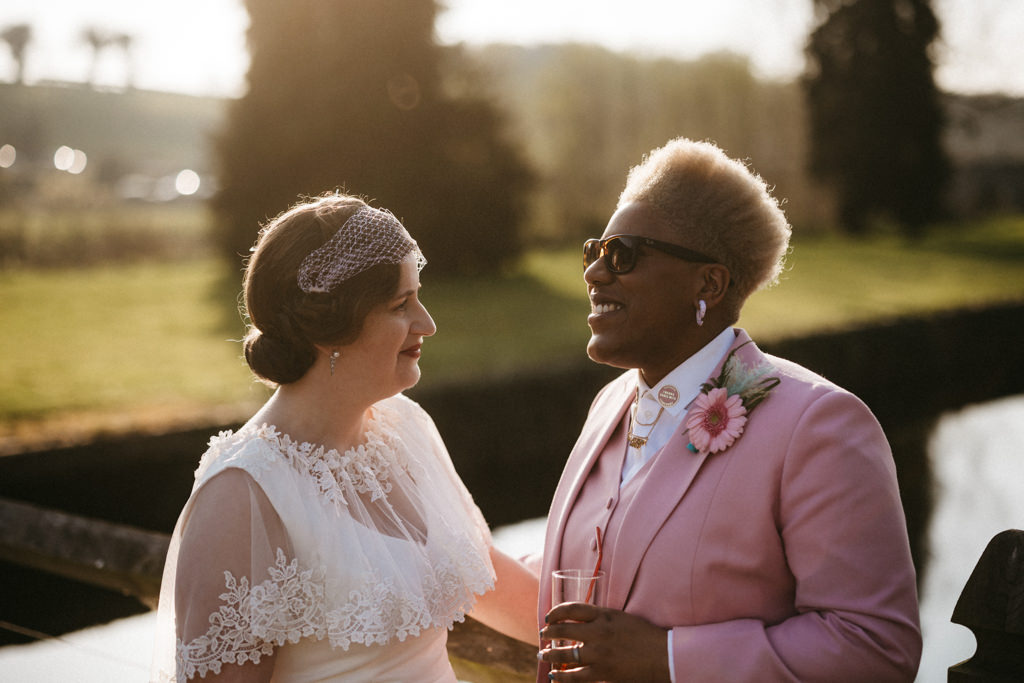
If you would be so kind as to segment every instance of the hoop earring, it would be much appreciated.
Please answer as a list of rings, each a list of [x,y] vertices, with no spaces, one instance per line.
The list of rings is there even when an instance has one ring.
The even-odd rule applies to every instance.
[[[698,301],[696,316],[696,323],[698,327],[703,326],[707,308],[706,308],[706,302],[702,299]]]
[[[333,377],[335,370],[335,366],[336,360],[340,357],[340,353],[338,350],[334,350],[331,354],[329,358],[330,366],[330,373]]]

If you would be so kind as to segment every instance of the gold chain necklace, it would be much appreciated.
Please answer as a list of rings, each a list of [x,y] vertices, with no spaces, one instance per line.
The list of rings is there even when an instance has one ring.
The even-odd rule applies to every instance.
[[[642,437],[634,435],[632,428],[633,424],[653,428],[660,418],[664,410],[664,405],[659,404],[659,412],[651,423],[643,423],[638,421],[637,413],[640,397],[639,388],[637,388],[633,407],[631,413],[631,418],[627,436],[629,446],[638,449],[645,445],[649,437]]]

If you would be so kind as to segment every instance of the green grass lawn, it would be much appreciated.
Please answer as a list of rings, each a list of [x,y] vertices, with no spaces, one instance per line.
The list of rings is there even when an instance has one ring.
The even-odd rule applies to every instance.
[[[77,269],[0,271],[0,438],[59,428],[115,428],[177,419],[209,419],[213,410],[239,416],[264,399],[267,390],[252,380],[240,356],[240,326],[230,309],[233,299],[218,302],[213,295],[223,274],[213,258]],[[780,286],[752,296],[739,323],[757,338],[777,338],[907,314],[1024,298],[1024,217],[1013,217],[969,227],[944,228],[917,244],[892,236],[861,240],[833,237],[797,239]],[[428,267],[423,273],[423,299],[437,321],[439,333],[424,346],[424,385],[498,376],[518,370],[582,361],[585,357],[587,304],[577,248],[529,253],[512,273],[465,280],[434,279]]]

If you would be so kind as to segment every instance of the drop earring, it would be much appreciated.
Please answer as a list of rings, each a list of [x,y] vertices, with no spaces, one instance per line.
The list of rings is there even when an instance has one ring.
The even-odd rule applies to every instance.
[[[336,359],[340,357],[340,353],[338,350],[334,350],[330,355],[329,361],[330,363],[330,373],[332,376],[334,375]]]
[[[706,302],[702,299],[698,301],[696,316],[696,323],[698,327],[703,326],[706,313]]]

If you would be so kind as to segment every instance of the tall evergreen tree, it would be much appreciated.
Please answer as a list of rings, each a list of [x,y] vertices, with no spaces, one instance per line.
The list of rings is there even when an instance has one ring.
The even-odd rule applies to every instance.
[[[247,93],[233,104],[218,148],[220,189],[214,203],[221,217],[223,248],[235,261],[253,242],[259,225],[301,197],[341,188],[392,210],[411,230],[435,271],[464,272],[497,267],[519,254],[518,234],[531,175],[518,149],[503,137],[503,119],[466,73],[459,50],[436,45],[433,32],[438,6],[436,0],[245,0],[251,18],[248,39],[251,58]]]
[[[939,23],[928,0],[813,0],[820,23],[810,36],[806,50],[808,69],[804,83],[809,106],[811,141],[811,171],[835,189],[841,225],[854,234],[866,231],[871,218],[880,214],[893,218],[911,235],[941,215],[943,186],[948,175],[948,162],[941,144],[943,121],[940,97],[934,81],[930,47],[939,34]]]

